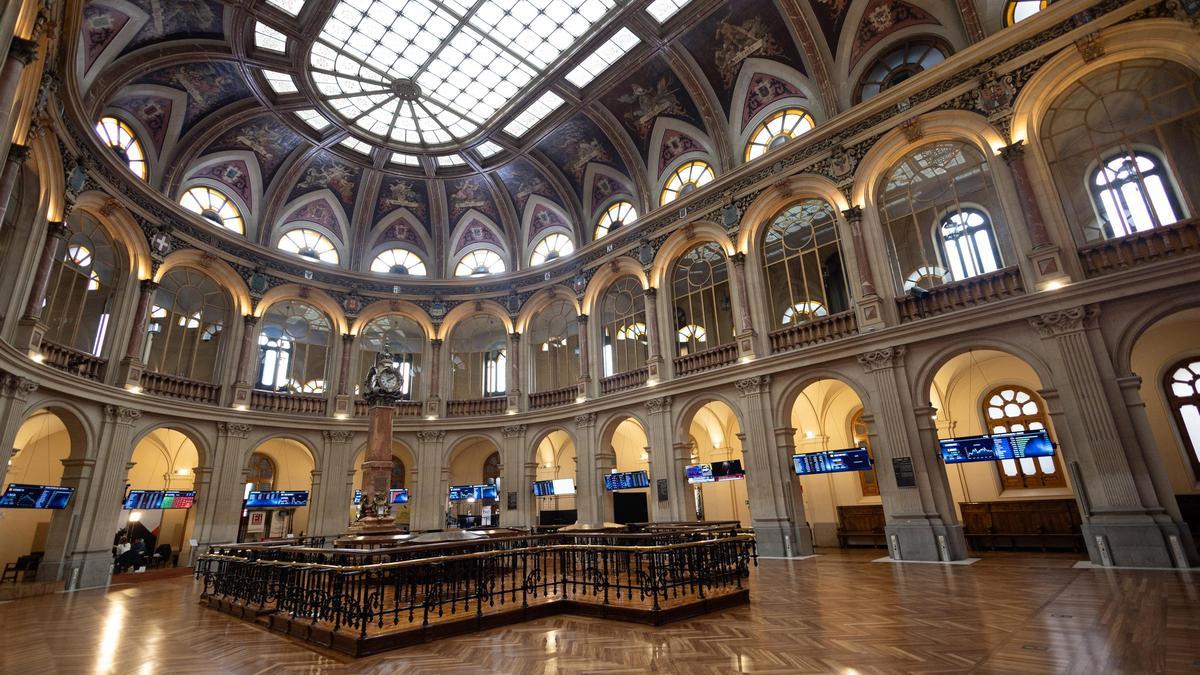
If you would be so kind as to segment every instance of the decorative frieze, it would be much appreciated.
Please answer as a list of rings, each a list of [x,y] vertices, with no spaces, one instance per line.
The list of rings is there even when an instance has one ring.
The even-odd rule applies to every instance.
[[[6,373],[0,377],[0,392],[5,397],[20,400],[24,400],[28,394],[32,393],[38,389],[38,384],[34,381],[24,377],[17,375]]]
[[[326,440],[335,443],[346,444],[352,442],[355,432],[347,430],[324,430],[323,435]]]

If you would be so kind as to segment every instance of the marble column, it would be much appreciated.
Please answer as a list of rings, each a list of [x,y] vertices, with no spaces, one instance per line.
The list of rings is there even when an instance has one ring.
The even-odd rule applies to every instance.
[[[70,580],[69,569],[85,510],[84,504],[91,491],[97,460],[93,458],[69,458],[62,460],[63,474],[59,482],[61,486],[74,488],[75,492],[66,509],[52,512],[44,548],[45,553],[37,571],[37,581],[48,582]],[[111,565],[111,553],[108,560]]]
[[[660,350],[660,340],[657,301],[657,288],[651,287],[644,291],[645,316],[647,344],[647,367],[649,380],[656,381],[662,379],[662,369],[663,357]]]
[[[522,374],[520,354],[521,334],[513,331],[509,336],[507,350],[509,370],[507,393],[507,411],[516,411],[522,408],[521,383],[520,379]]]
[[[62,243],[70,232],[63,221],[50,221],[47,225],[46,235],[22,317],[18,323],[18,332],[13,345],[20,349],[35,352],[39,351],[46,328],[41,319],[47,296],[51,274]]]
[[[417,432],[418,449],[417,460],[420,476],[415,497],[410,492],[411,531],[444,529],[448,497],[445,485],[445,432],[440,430]]]
[[[146,279],[139,282],[139,294],[125,356],[121,362],[122,376],[122,381],[127,388],[140,387],[141,377],[144,366],[142,355],[147,329],[147,324],[153,299],[159,284],[152,280]]]
[[[258,351],[257,344],[259,319],[252,314],[243,315],[243,328],[238,360],[236,378],[234,385],[234,392],[231,403],[235,408],[244,409],[249,407],[255,374],[255,368],[254,359]]]
[[[10,147],[7,158],[2,169],[0,169],[0,226],[2,226],[7,210],[21,167],[28,158],[31,151],[28,146],[13,143]]]
[[[428,386],[429,390],[426,407],[426,415],[437,417],[440,413],[441,387],[441,351],[444,341],[440,339],[430,339],[430,346],[431,362],[429,366],[429,381]]]
[[[12,456],[15,439],[24,419],[27,396],[38,389],[37,383],[21,376],[7,373],[0,373],[0,485],[4,485],[9,461]]]
[[[0,70],[0,136],[7,139],[12,135],[12,121],[15,110],[17,89],[25,68],[36,58],[38,45],[35,41],[18,37],[14,37],[11,42],[8,53]]]
[[[746,254],[738,252],[730,257],[733,292],[735,304],[734,309],[735,324],[733,330],[738,346],[739,358],[753,358],[755,354],[754,341],[755,335],[749,297],[747,275],[745,269]]]
[[[672,497],[671,501],[673,516],[676,520],[684,522],[694,522],[698,520],[698,516],[696,512],[694,494],[695,488],[686,481],[686,467],[693,463],[693,453],[694,447],[692,443],[675,441],[672,445],[672,460],[669,470],[669,486]]]
[[[133,427],[142,416],[139,410],[107,404],[104,409],[105,418],[98,439],[98,453],[91,483],[85,499],[76,505],[82,507],[79,531],[65,576],[68,589],[106,586],[111,575],[112,559],[111,550],[114,534],[122,524],[118,522],[128,472],[132,465],[128,459],[132,452],[131,446]]]
[[[649,446],[650,465],[649,514],[652,522],[669,522],[683,519],[680,503],[685,500],[685,495],[675,489],[671,474],[675,466],[673,447],[674,443],[672,428],[672,396],[665,396],[644,401],[649,426],[646,430]],[[667,481],[667,500],[660,502],[658,480]]]
[[[591,379],[590,370],[589,327],[588,314],[581,314],[578,318],[579,373],[578,384],[578,397],[588,397]]]
[[[530,486],[526,476],[527,468],[532,454],[527,447],[527,424],[502,426],[503,446],[500,450],[502,464],[500,493],[498,497],[502,526],[528,527],[535,523],[535,508]],[[515,493],[515,508],[510,509],[508,496]]]
[[[602,476],[597,476],[597,462],[596,413],[585,413],[575,416],[574,421],[576,431],[574,436],[576,452],[576,506],[578,523],[591,524],[603,522],[602,498],[606,497],[603,489]]]
[[[362,502],[367,505],[374,504],[377,494],[387,503],[389,493],[392,468],[392,442],[394,421],[396,409],[394,401],[384,399],[371,401],[368,416],[368,436],[366,454],[362,467]],[[394,517],[390,511],[384,515],[362,517],[356,524],[356,528],[367,534],[394,532],[396,528]]]
[[[855,206],[842,211],[843,218],[847,221],[858,274],[859,288],[857,306],[860,328],[867,330],[882,327],[884,321],[881,301],[877,293],[871,255],[867,246],[862,229],[863,212],[861,207]]]
[[[783,555],[799,556],[811,554],[815,545],[812,527],[808,524],[801,483],[795,475],[792,456],[797,453],[795,442],[796,428],[789,426],[775,427],[774,432],[776,450],[774,456],[774,462],[783,465],[776,480],[780,491],[779,499],[789,521],[788,526],[796,529],[794,533],[788,532],[784,534],[792,537],[790,552],[788,548],[789,542],[785,537]],[[752,518],[756,518],[753,497],[751,497]],[[752,467],[755,461],[747,455]],[[770,543],[769,536],[766,542]]]
[[[1061,280],[1067,277],[1057,246],[1052,241],[1030,176],[1024,141],[1018,141],[1000,149],[1000,155],[1010,170],[1016,194],[1021,206],[1022,216],[1032,249],[1029,253],[1029,258],[1033,263],[1035,278],[1033,283],[1041,285],[1054,280]]]

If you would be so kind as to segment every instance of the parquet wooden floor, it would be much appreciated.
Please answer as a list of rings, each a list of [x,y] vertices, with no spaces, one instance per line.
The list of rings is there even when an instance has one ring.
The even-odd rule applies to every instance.
[[[1041,673],[1200,672],[1200,573],[1072,569],[1076,556],[992,553],[973,566],[897,565],[870,562],[879,551],[832,551],[805,561],[764,560],[752,576],[752,604],[660,628],[572,616],[557,616],[357,660],[318,652],[302,644],[197,604],[198,588],[186,577],[0,604],[0,672],[237,673],[517,673],[664,672],[689,674],[747,672],[804,673]]]

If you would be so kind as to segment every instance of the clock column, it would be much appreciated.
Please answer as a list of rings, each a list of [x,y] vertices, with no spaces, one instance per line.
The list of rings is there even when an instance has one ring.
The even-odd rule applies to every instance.
[[[376,495],[380,495],[384,504],[388,504],[390,508],[364,516],[357,524],[359,530],[364,534],[388,533],[396,531],[395,520],[388,503],[392,471],[392,432],[395,413],[395,403],[385,397],[379,398],[371,397],[368,415],[369,424],[367,449],[362,474],[362,504],[374,505]]]

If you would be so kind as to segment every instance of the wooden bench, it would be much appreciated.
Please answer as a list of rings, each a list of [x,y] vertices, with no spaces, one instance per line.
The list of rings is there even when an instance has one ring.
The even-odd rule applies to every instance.
[[[837,536],[840,547],[847,548],[854,546],[864,546],[878,548],[886,548],[886,535],[885,530],[886,520],[882,505],[853,505],[837,507],[839,525],[837,531]]]
[[[965,538],[972,549],[980,550],[1061,550],[1086,551],[1086,546],[1081,531],[1081,517],[1075,499],[1047,499],[960,503]]]

